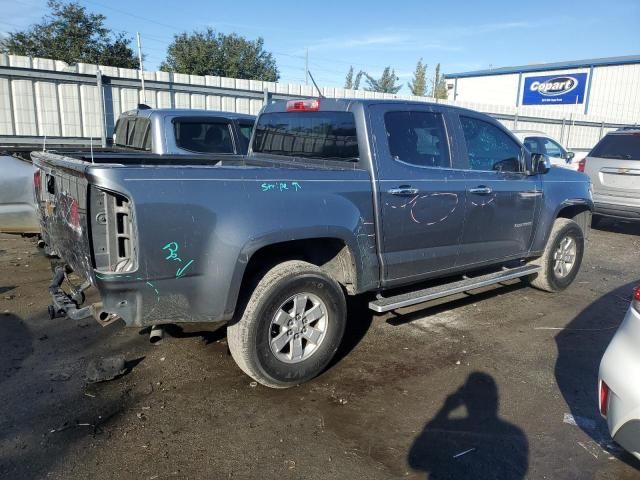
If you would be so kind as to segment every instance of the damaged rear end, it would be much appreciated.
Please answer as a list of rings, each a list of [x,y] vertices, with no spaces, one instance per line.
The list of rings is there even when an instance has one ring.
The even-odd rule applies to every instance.
[[[84,290],[95,284],[100,275],[131,272],[137,268],[137,257],[133,231],[132,210],[129,200],[121,194],[90,185],[87,175],[88,164],[84,161],[43,152],[34,152],[32,156],[36,170],[34,176],[34,188],[43,237],[50,249],[60,256],[64,264],[56,268],[49,290],[52,300],[49,310],[50,317],[68,316],[75,319],[84,318],[92,315],[103,324],[110,323],[120,317],[104,310],[101,302],[84,307]],[[72,271],[81,279],[78,285],[72,285],[69,294],[62,289],[62,284]]]

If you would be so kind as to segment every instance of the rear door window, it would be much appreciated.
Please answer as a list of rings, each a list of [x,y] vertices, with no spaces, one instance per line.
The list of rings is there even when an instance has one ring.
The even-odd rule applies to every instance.
[[[451,167],[444,122],[441,113],[418,111],[390,111],[385,114],[385,125],[390,153],[394,159],[420,167],[436,167],[447,168]]]
[[[357,160],[359,156],[355,120],[352,112],[320,111],[318,112],[289,112],[267,113],[260,116],[255,128],[253,147],[253,152],[291,157],[298,157],[329,160],[348,161]]]
[[[593,149],[589,156],[604,158],[630,160],[640,160],[640,133],[634,133],[632,134],[610,134],[604,137]]]
[[[231,154],[235,153],[233,142],[231,136],[230,126],[228,122],[193,119],[178,119],[173,120],[174,126],[175,140],[178,147],[189,151],[201,153],[210,153]]]
[[[473,117],[459,116],[465,139],[470,169],[484,171],[494,171],[519,172],[524,170],[521,160],[521,148],[508,134],[494,124]]]

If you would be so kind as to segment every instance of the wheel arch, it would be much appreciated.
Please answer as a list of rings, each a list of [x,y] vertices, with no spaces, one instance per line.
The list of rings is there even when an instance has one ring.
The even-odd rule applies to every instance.
[[[555,210],[553,215],[545,223],[549,222],[544,227],[544,241],[539,249],[541,254],[549,239],[555,220],[559,218],[565,218],[576,221],[581,228],[585,239],[588,237],[591,215],[593,208],[593,203],[585,199],[568,199],[560,203]]]
[[[341,285],[349,295],[360,293],[363,289],[363,277],[367,275],[363,271],[357,247],[350,242],[338,232],[324,236],[309,234],[288,235],[283,236],[280,231],[276,237],[266,237],[257,241],[253,241],[246,245],[235,268],[225,310],[226,316],[232,316],[243,292],[250,293],[264,273],[275,265],[290,260],[303,260],[321,268]]]
[[[591,221],[593,206],[586,201],[574,202],[567,201],[562,203],[554,218],[566,218],[575,221],[581,228],[586,239],[587,238]],[[548,240],[548,233],[547,238]]]

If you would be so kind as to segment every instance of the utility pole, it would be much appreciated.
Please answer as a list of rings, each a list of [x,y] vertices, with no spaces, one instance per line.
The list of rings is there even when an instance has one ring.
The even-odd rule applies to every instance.
[[[138,48],[139,66],[141,79],[142,93],[143,103],[146,104],[146,94],[145,89],[144,74],[143,59],[141,41],[140,34],[141,33],[137,32],[137,44]]]
[[[305,51],[305,85],[308,85],[309,81],[308,59],[308,48],[306,48]]]

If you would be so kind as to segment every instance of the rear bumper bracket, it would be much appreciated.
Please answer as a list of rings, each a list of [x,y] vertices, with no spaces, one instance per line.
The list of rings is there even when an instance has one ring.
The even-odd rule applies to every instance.
[[[63,317],[68,317],[75,320],[83,319],[93,315],[93,306],[79,308],[74,299],[61,288],[62,283],[70,270],[68,266],[59,266],[56,269],[49,287],[49,293],[53,302],[48,308],[48,312],[51,319]]]

